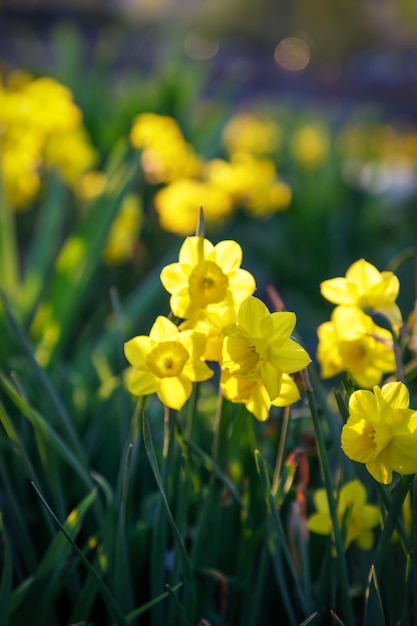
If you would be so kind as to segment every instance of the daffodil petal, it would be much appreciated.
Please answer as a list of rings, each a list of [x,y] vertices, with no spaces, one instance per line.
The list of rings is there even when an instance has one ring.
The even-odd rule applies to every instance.
[[[173,340],[173,339],[177,340],[179,332],[178,328],[172,321],[167,318],[163,316],[158,316],[155,321],[152,327],[149,335],[152,340],[160,342]]]
[[[148,395],[156,392],[157,388],[157,379],[151,372],[141,371],[135,370],[128,375],[127,379],[128,389],[132,394],[137,396]]]
[[[147,336],[137,336],[128,341],[124,345],[124,352],[127,359],[133,366],[139,369],[144,366],[145,360],[151,349],[152,345],[151,339]]]
[[[410,395],[408,389],[404,383],[398,382],[392,382],[384,385],[381,389],[381,395],[383,400],[387,403],[393,408],[398,409],[406,409],[409,407],[410,399]]]
[[[305,349],[292,339],[287,339],[279,346],[271,345],[269,349],[269,359],[280,368],[281,371],[287,373],[292,373],[297,372],[305,368],[310,363],[311,359]]]
[[[214,253],[209,256],[215,256],[215,262],[227,273],[228,273],[239,268],[242,262],[243,255],[241,246],[237,242],[230,240],[222,240],[214,248]]]
[[[330,279],[323,281],[320,285],[320,291],[323,297],[333,304],[340,304],[351,305],[355,303],[355,299],[348,289],[346,278],[340,277],[338,278]]]
[[[179,263],[193,266],[193,267],[208,256],[215,246],[209,241],[201,237],[191,236],[186,238],[179,252]]]
[[[159,381],[157,392],[159,398],[162,403],[169,408],[176,410],[180,410],[191,395],[192,387],[192,383],[185,377],[172,377],[170,378],[164,378]]]
[[[268,393],[270,400],[272,400],[278,397],[280,392],[281,384],[281,379],[282,375],[280,371],[276,369],[273,365],[268,362],[263,362],[260,368],[260,375],[263,383]]]

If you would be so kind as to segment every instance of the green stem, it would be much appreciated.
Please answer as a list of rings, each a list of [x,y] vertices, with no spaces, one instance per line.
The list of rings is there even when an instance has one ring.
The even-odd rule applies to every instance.
[[[344,617],[346,626],[354,626],[355,621],[352,604],[349,593],[349,585],[347,567],[345,558],[343,538],[339,524],[337,514],[335,495],[332,473],[328,456],[322,427],[307,369],[302,372],[303,378],[313,423],[321,466],[327,495],[336,551],[336,558],[338,570],[338,575],[341,585],[342,598],[342,603],[344,611]]]
[[[279,442],[278,450],[277,455],[272,484],[271,491],[272,495],[275,497],[278,489],[284,455],[287,435],[289,423],[290,415],[290,407],[284,407],[283,420]]]

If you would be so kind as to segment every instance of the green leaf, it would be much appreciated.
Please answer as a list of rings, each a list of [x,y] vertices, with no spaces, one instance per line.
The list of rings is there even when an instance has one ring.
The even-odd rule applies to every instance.
[[[113,618],[119,626],[126,626],[127,623],[118,604],[101,577],[89,562],[83,553],[74,541],[71,536],[67,531],[65,527],[57,518],[41,494],[36,486],[32,483],[33,488],[41,501],[43,505],[59,527],[67,540],[78,555],[90,576],[93,578]]]
[[[151,433],[147,419],[143,415],[143,430],[144,444],[149,460],[159,491],[173,535],[174,540],[177,548],[185,580],[186,591],[191,605],[195,605],[195,582],[193,573],[191,563],[180,534],[170,509],[163,485],[156,458]],[[189,612],[193,613],[193,609]]]
[[[8,626],[9,622],[9,610],[11,601],[12,581],[13,577],[12,556],[10,545],[4,527],[3,520],[3,516],[0,512],[0,534],[3,551],[3,568],[0,586],[0,626]]]
[[[68,560],[72,551],[71,546],[63,534],[59,532],[53,539],[42,560],[29,578],[13,592],[11,608],[16,623],[29,620],[34,602],[42,595],[43,601],[36,615],[36,623],[41,623],[53,606],[54,600],[62,589],[63,579],[62,573],[68,568]],[[96,490],[93,490],[82,500],[78,506],[71,511],[62,527],[65,529],[65,533],[72,539],[76,537],[80,530],[83,521],[96,498]]]

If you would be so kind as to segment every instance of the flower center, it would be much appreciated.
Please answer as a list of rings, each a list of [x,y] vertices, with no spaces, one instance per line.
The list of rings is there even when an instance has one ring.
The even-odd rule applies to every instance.
[[[229,282],[228,277],[224,274],[219,266],[214,262],[205,260],[199,263],[192,271],[189,277],[189,290],[191,302],[202,308],[210,304],[222,302],[225,298]]]
[[[264,358],[267,347],[266,340],[259,338],[257,339],[234,335],[225,337],[224,344],[224,350],[223,367],[233,373],[238,373],[244,375],[251,375],[256,373],[260,366]]]
[[[369,358],[369,339],[365,338],[354,341],[342,342],[339,347],[339,352],[343,362],[347,369],[354,370],[356,371],[362,369],[365,365]]]
[[[150,371],[158,377],[163,378],[176,377],[181,374],[186,363],[190,356],[187,350],[183,347],[181,343],[174,341],[160,342],[156,347],[152,349],[146,359],[146,363]]]

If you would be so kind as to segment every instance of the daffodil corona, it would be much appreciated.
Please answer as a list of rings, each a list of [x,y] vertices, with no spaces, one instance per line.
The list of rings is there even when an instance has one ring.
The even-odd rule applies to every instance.
[[[388,484],[392,482],[394,471],[403,474],[412,474],[417,473],[417,411],[409,408],[410,397],[407,387],[401,382],[386,383],[382,388],[375,386],[373,391],[365,390],[354,391],[349,400],[349,417],[342,431],[342,447],[346,455],[351,459],[365,464],[368,471],[376,480],[384,484]]]
[[[134,368],[128,372],[127,379],[129,391],[135,395],[147,395],[155,392],[164,405],[173,409],[181,409],[191,394],[192,388],[192,382],[204,381],[212,376],[213,372],[203,360],[206,341],[204,335],[190,330],[180,331],[174,323],[165,317],[159,316],[152,327],[149,336],[138,336],[125,343],[124,350],[127,359]]]

